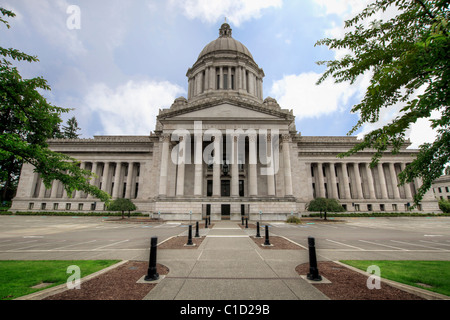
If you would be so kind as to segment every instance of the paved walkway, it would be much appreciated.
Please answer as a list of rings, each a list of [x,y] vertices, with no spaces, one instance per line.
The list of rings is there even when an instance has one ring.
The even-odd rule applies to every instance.
[[[269,250],[258,247],[249,236],[255,233],[255,229],[241,229],[236,221],[220,221],[214,223],[214,227],[210,229],[202,229],[199,236],[206,236],[198,249],[164,250],[159,250],[157,262],[169,267],[170,272],[143,300],[321,300],[329,299],[307,281],[301,278],[295,271],[295,265],[308,262],[308,250]]]

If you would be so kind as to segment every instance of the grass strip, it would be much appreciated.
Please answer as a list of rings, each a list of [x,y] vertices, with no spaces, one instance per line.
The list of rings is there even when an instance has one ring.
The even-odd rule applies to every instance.
[[[0,300],[10,300],[55,286],[66,283],[73,274],[73,272],[67,273],[69,266],[79,266],[81,274],[80,278],[104,269],[120,261],[121,260],[90,260],[38,261],[22,261],[8,260],[6,261],[0,261]],[[51,284],[41,289],[31,287],[45,283]]]
[[[379,267],[381,272],[380,276],[386,279],[409,285],[434,292],[450,296],[450,261],[422,261],[400,260],[393,261],[383,260],[342,260],[341,262],[357,268],[366,271],[369,266],[375,265]]]

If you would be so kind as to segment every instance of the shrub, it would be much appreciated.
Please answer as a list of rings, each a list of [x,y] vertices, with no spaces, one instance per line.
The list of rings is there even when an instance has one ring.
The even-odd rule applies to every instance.
[[[450,201],[442,199],[440,200],[439,201],[439,208],[445,213],[450,213]]]
[[[292,215],[288,217],[286,221],[288,223],[293,223],[297,224],[301,223],[301,220],[297,217]]]

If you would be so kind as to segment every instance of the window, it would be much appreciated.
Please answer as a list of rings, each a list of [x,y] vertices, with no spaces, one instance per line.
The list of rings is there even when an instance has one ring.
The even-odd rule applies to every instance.
[[[385,211],[385,205],[384,204],[380,204],[380,211]]]
[[[231,75],[231,89],[234,90],[235,89],[235,85],[234,80],[235,82],[234,75]]]
[[[91,211],[95,211],[96,209],[96,202],[95,202],[91,204]]]
[[[442,193],[441,187],[439,187],[438,190],[439,193]]]
[[[244,197],[244,180],[239,180],[239,196]]]
[[[53,206],[53,210],[58,210],[59,203],[58,205],[58,203],[54,203]]]
[[[448,193],[449,191],[449,187],[445,187],[446,192]]]
[[[42,203],[41,206],[41,210],[45,210],[46,208],[46,203]]]
[[[78,210],[81,211],[83,210],[83,204],[81,203],[79,204],[78,205]]]
[[[213,182],[212,180],[207,180],[207,197],[211,197],[212,196]]]
[[[230,186],[230,180],[222,180],[221,183],[221,196],[224,197],[229,197],[231,193]]]
[[[228,88],[228,74],[224,74],[223,77],[223,87],[226,91]]]
[[[219,90],[220,88],[220,75],[217,75],[216,85],[216,89]]]
[[[66,203],[66,210],[71,210],[71,203]]]
[[[360,205],[359,204],[355,204],[354,207],[355,207],[355,211],[358,211],[359,213],[360,209]]]
[[[367,207],[368,211],[372,211],[372,204],[368,204]]]
[[[392,204],[392,209],[393,211],[397,211],[397,204]]]
[[[138,196],[139,188],[139,183],[136,183],[135,187],[135,191],[134,198],[135,200]]]
[[[29,210],[32,210],[34,207],[34,203],[29,203],[29,207],[28,205]]]

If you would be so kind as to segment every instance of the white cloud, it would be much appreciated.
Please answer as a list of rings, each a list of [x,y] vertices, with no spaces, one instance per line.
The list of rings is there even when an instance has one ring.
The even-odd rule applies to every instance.
[[[99,133],[107,135],[147,135],[155,129],[155,122],[160,108],[169,107],[177,96],[184,93],[184,89],[167,81],[162,82],[146,81],[130,81],[125,84],[113,89],[102,83],[94,85],[90,92],[85,99],[85,109],[87,113],[98,112],[102,128],[96,129]]]
[[[26,6],[23,7],[28,11],[32,30],[36,31],[44,36],[46,40],[54,46],[65,49],[71,57],[77,57],[80,55],[85,55],[87,51],[78,37],[77,30],[70,30],[67,26],[67,21],[70,16],[67,12],[67,8],[71,5],[65,0],[60,0],[56,1],[52,0],[41,0],[39,1],[28,1]]]
[[[272,8],[270,7],[279,8],[282,6],[282,0],[232,0],[228,1],[218,0],[171,0],[169,5],[178,7],[182,9],[185,16],[192,20],[197,18],[205,22],[212,23],[222,20],[226,17],[229,22],[236,26],[238,26],[245,21],[260,17],[263,9]]]
[[[298,119],[318,117],[338,111],[344,110],[348,104],[351,97],[359,93],[357,86],[351,86],[346,83],[335,84],[333,79],[328,79],[320,85],[315,85],[321,75],[314,72],[310,72],[297,75],[290,75],[284,76],[282,80],[275,81],[269,93],[276,99],[282,108],[293,109],[295,115]]]
[[[428,142],[432,142],[435,140],[437,132],[431,128],[431,124],[430,119],[438,119],[441,115],[439,111],[432,111],[431,117],[418,119],[414,124],[411,124],[410,128],[405,131],[405,137],[410,139],[411,143],[410,148],[416,149],[422,144]],[[398,103],[385,108],[380,109],[379,120],[375,123],[367,123],[363,125],[357,137],[361,138],[366,134],[372,131],[380,128],[392,122],[396,118],[401,116],[405,113],[401,111],[405,104],[403,103]],[[409,99],[414,99],[425,92],[425,86],[416,91],[414,95]],[[402,90],[401,94],[405,94],[405,90]]]
[[[321,10],[319,14],[324,15],[336,14],[336,15],[348,17],[356,14],[362,11],[366,7],[368,3],[372,2],[372,0],[314,0],[312,1],[319,5]],[[323,9],[325,10],[323,13]]]

